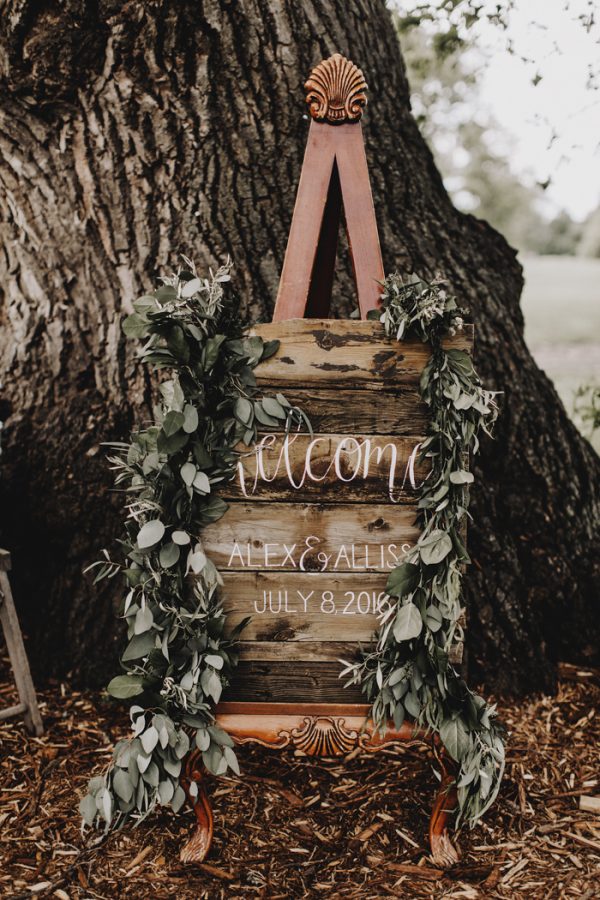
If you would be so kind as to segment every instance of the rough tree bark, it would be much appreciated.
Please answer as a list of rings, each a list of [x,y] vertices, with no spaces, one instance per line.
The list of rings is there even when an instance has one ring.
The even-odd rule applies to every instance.
[[[145,416],[148,390],[120,333],[120,319],[136,296],[183,251],[205,266],[232,255],[244,315],[250,320],[269,317],[277,287],[307,128],[301,85],[313,64],[338,50],[366,69],[371,99],[364,123],[386,268],[445,274],[477,322],[477,364],[488,385],[504,392],[496,442],[487,442],[477,465],[470,541],[474,559],[468,578],[470,669],[491,686],[519,691],[552,687],[556,658],[589,659],[597,647],[598,619],[591,606],[599,575],[593,540],[599,514],[599,460],[570,423],[549,381],[534,363],[524,343],[519,297],[523,278],[513,250],[487,224],[454,210],[410,111],[408,84],[393,27],[382,0],[244,0],[113,2],[11,0],[5,3],[0,22],[0,185],[0,374],[5,446],[1,483],[1,541],[14,552],[16,591],[37,671],[60,676],[70,669],[90,682],[112,672],[121,630],[110,605],[120,593],[115,583],[98,590],[81,571],[119,531],[121,497],[107,494],[110,479],[100,442],[125,436],[131,423]],[[351,293],[344,272],[338,284],[342,307]]]

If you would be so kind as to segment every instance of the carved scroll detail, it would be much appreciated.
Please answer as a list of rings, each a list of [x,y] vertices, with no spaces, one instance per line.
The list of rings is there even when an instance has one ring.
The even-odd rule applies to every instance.
[[[305,717],[302,724],[292,729],[289,733],[288,743],[310,756],[337,756],[346,754],[356,745],[358,738],[357,731],[346,728],[344,718],[325,716],[311,716]]]
[[[349,60],[337,52],[328,59],[321,62],[314,68],[305,84],[307,93],[306,100],[309,106],[311,116],[318,121],[326,121],[332,124],[358,121],[367,102],[366,93],[367,85],[362,71]]]

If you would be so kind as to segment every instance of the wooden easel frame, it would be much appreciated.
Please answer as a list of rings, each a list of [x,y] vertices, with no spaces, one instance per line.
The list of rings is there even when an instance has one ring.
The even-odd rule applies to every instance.
[[[43,726],[32,679],[28,660],[12,595],[8,574],[11,568],[11,557],[8,551],[0,549],[0,621],[5,637],[19,697],[19,704],[0,710],[0,722],[19,715],[23,715],[26,728],[31,733],[39,737],[43,732]]]
[[[274,314],[273,322],[296,318],[327,318],[329,313],[340,222],[343,208],[362,319],[379,304],[384,273],[360,120],[366,100],[363,72],[337,53],[314,69],[306,85],[312,119]],[[275,749],[291,747],[311,756],[342,757],[357,747],[371,753],[398,743],[430,743],[441,771],[429,824],[429,839],[434,862],[442,866],[452,865],[458,858],[445,826],[456,805],[455,766],[436,735],[409,722],[398,729],[390,722],[384,734],[378,733],[369,717],[368,704],[344,703],[308,703],[222,702],[216,709],[216,723],[228,732],[237,744],[256,743]],[[206,792],[201,754],[196,748],[188,754],[181,781],[196,815],[196,829],[181,853],[182,862],[201,862],[210,850],[213,832],[213,815]]]

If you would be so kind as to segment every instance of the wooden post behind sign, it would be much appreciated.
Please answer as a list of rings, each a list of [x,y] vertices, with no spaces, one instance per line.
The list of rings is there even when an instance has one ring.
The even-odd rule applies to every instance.
[[[279,609],[254,618],[242,636],[239,666],[227,697],[217,707],[216,720],[238,744],[257,743],[276,749],[291,747],[307,755],[330,757],[343,756],[357,747],[371,753],[400,742],[429,742],[440,767],[440,781],[429,825],[431,851],[437,865],[450,865],[458,859],[445,827],[456,802],[453,763],[437,737],[407,721],[398,729],[390,721],[384,735],[377,732],[359,690],[345,690],[339,679],[339,657],[370,641],[379,621],[376,609],[369,607],[366,615],[346,614],[330,615],[330,596],[382,596],[390,567],[383,557],[366,559],[370,545],[383,551],[385,541],[417,540],[415,495],[401,486],[397,497],[381,496],[384,477],[379,466],[392,439],[399,455],[417,446],[426,427],[426,415],[417,393],[418,380],[430,354],[421,342],[398,344],[388,339],[379,323],[328,320],[339,227],[343,207],[362,319],[379,304],[383,268],[360,122],[366,100],[364,75],[354,64],[337,54],[315,67],[305,87],[312,118],[273,322],[254,329],[262,338],[280,340],[279,352],[256,368],[257,382],[267,395],[279,390],[308,412],[321,450],[309,464],[318,477],[298,485],[275,473],[262,487],[263,493],[248,497],[241,488],[241,476],[223,489],[231,511],[203,532],[204,547],[223,573],[228,628],[245,616],[249,597],[260,593],[279,596]],[[181,779],[197,819],[196,831],[180,855],[183,862],[202,861],[210,849],[214,821],[205,788],[200,751],[190,752]],[[322,538],[328,553],[342,531],[364,556],[347,561],[333,571],[320,566],[317,552],[308,551],[300,570],[292,552],[304,530]],[[377,459],[359,480],[331,478],[330,453],[338,441],[367,442]],[[301,583],[313,588],[317,597],[327,597],[327,604],[288,610],[288,588]],[[251,561],[252,548],[274,548],[279,539],[289,552],[277,571]],[[297,435],[287,457],[301,459],[314,435]],[[450,346],[470,351],[473,333],[467,329],[462,337],[449,339]],[[232,540],[243,542],[249,556],[231,554]],[[269,441],[284,441],[286,435],[268,434]],[[284,594],[285,617],[280,614]]]

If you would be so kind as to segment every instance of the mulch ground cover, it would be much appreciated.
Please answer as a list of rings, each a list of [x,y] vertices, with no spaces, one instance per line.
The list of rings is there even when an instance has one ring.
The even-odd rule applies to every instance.
[[[183,867],[178,854],[192,827],[191,813],[157,812],[139,827],[105,837],[81,833],[77,804],[90,774],[98,774],[110,759],[112,743],[127,732],[127,714],[94,692],[75,693],[66,683],[53,685],[40,694],[46,733],[40,738],[29,737],[18,719],[0,723],[0,896],[75,898],[259,898],[334,897],[537,898],[600,898],[600,814],[579,809],[595,802],[583,799],[600,795],[600,715],[596,714],[600,694],[600,680],[596,672],[563,665],[558,695],[500,704],[509,733],[507,770],[499,800],[478,828],[457,835],[462,860],[446,872],[432,865],[425,840],[434,784],[428,753],[405,746],[372,756],[351,754],[347,760],[319,761],[290,753],[241,748],[242,778],[210,779],[215,816],[215,840],[206,864]],[[14,702],[14,689],[7,668],[0,672],[0,708]]]

